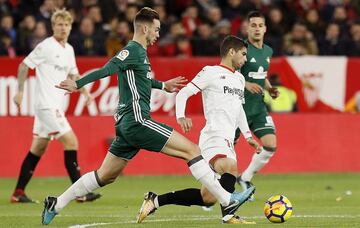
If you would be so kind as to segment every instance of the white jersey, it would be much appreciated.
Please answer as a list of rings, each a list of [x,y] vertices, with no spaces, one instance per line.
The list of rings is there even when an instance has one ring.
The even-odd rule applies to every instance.
[[[36,68],[35,109],[43,109],[54,108],[61,109],[64,98],[64,91],[60,89],[55,88],[60,82],[66,79],[69,74],[78,74],[78,69],[76,64],[74,51],[72,46],[67,43],[63,46],[53,37],[49,37],[37,45],[35,48],[23,61],[28,67],[32,69]]]
[[[204,115],[207,123],[200,133],[209,136],[207,137],[216,136],[220,136],[233,141],[236,129],[240,127],[246,138],[251,136],[250,130],[249,130],[245,114],[242,106],[245,101],[244,97],[245,79],[243,75],[237,71],[233,71],[225,66],[217,65],[213,66],[205,66],[187,86],[195,94],[201,91],[202,95]]]

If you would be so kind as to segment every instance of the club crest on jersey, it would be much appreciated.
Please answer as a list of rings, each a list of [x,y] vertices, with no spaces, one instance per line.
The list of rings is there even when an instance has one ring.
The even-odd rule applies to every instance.
[[[116,57],[122,61],[126,59],[129,55],[129,51],[127,50],[123,50],[121,51],[120,51],[118,55]]]

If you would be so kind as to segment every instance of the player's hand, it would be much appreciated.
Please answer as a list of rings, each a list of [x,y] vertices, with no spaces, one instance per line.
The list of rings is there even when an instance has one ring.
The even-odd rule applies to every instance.
[[[257,141],[251,137],[247,138],[246,140],[250,146],[253,146],[251,147],[255,148],[255,152],[258,153],[260,153],[262,148],[261,147]]]
[[[74,81],[70,79],[67,79],[63,81],[58,85],[55,85],[56,88],[63,89],[69,92],[70,93],[71,93],[77,90],[77,86],[75,82],[76,81]]]
[[[262,93],[263,91],[262,87],[259,85],[255,83],[249,82],[245,82],[245,88],[253,94],[258,93]]]
[[[268,91],[270,96],[274,99],[276,99],[280,94],[279,90],[275,87],[271,87],[273,88],[269,88]]]
[[[175,92],[179,91],[179,87],[182,87],[186,86],[187,79],[184,79],[186,78],[182,76],[178,76],[178,77],[168,80],[164,82],[164,90],[168,92]]]
[[[22,91],[18,91],[13,98],[14,103],[16,104],[18,108],[20,108],[22,101],[23,97],[23,93]]]
[[[178,118],[177,121],[177,122],[181,127],[184,133],[186,133],[190,131],[192,127],[192,120],[190,118],[180,117],[182,118]]]

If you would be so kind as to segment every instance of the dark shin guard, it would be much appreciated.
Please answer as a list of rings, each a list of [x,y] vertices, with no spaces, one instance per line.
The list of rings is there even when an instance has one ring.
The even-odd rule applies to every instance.
[[[37,165],[40,159],[41,158],[33,154],[29,151],[22,164],[18,180],[16,187],[16,189],[24,190],[26,186],[30,180]]]
[[[186,189],[178,191],[171,192],[161,195],[158,196],[159,207],[160,206],[171,204],[181,205],[186,206],[197,205],[201,206],[205,206],[205,205],[202,198],[200,189],[188,188],[190,189]]]
[[[80,167],[78,166],[77,157],[77,151],[75,150],[65,150],[64,152],[64,156],[65,166],[72,183],[75,183],[80,177]]]

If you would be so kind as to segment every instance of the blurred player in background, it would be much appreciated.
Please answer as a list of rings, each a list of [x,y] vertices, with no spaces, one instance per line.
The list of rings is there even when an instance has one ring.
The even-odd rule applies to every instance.
[[[235,131],[239,126],[248,143],[255,148],[258,153],[261,149],[259,144],[253,139],[247,123],[246,116],[242,105],[244,101],[245,78],[237,70],[246,62],[247,44],[240,38],[233,36],[227,36],[223,41],[220,48],[221,64],[213,66],[205,66],[187,86],[180,90],[176,98],[176,115],[177,121],[181,126],[182,130],[186,133],[190,131],[192,127],[192,120],[185,117],[186,101],[192,96],[200,92],[202,93],[204,112],[206,123],[205,127],[202,129],[199,141],[202,156],[216,173],[221,184],[227,191],[231,193],[235,191],[236,177],[238,176],[236,154],[234,147],[234,141]],[[195,205],[204,206],[214,205],[217,200],[208,190],[204,185],[199,189],[190,188],[159,195],[152,192],[147,192],[143,205],[150,209],[146,211],[139,211],[146,216],[162,206],[172,204],[187,206]],[[254,222],[247,222],[221,206],[222,212],[222,222],[228,224],[254,224]]]
[[[251,181],[254,175],[266,165],[276,150],[276,143],[275,126],[271,117],[268,113],[264,101],[264,95],[263,91],[265,88],[273,99],[278,98],[279,94],[278,89],[272,86],[267,78],[267,73],[273,52],[271,48],[264,43],[264,35],[266,31],[265,18],[259,11],[253,11],[248,14],[248,44],[247,61],[240,71],[244,76],[246,81],[245,100],[244,108],[249,126],[254,135],[261,141],[263,147],[261,151],[253,155],[251,162],[247,168],[238,179],[238,183],[245,189],[251,187]],[[240,134],[240,129],[237,129],[235,142],[237,141]]]
[[[27,78],[29,68],[36,69],[35,115],[33,131],[34,136],[31,147],[22,164],[17,184],[14,192],[11,198],[11,203],[20,203],[37,202],[28,197],[25,193],[25,188],[30,180],[37,165],[41,157],[45,152],[50,140],[54,138],[60,141],[64,147],[64,158],[66,168],[72,182],[76,182],[80,177],[80,168],[78,165],[77,157],[78,143],[77,138],[67,120],[62,109],[62,104],[65,97],[63,91],[60,91],[54,86],[67,78],[71,78],[76,79],[80,77],[76,63],[73,47],[67,42],[72,26],[73,20],[69,12],[62,10],[58,10],[52,16],[51,20],[53,32],[53,36],[47,38],[36,46],[36,47],[20,64],[18,70],[18,91],[14,98],[16,105],[20,108],[23,99],[24,83]],[[97,193],[89,193],[78,198],[78,202],[92,201],[102,196]],[[86,97],[87,103],[91,102],[92,98],[87,90],[83,88],[82,92]]]
[[[180,158],[186,161],[193,176],[205,186],[219,200],[221,204],[229,210],[236,210],[250,195],[251,190],[244,193],[230,193],[221,186],[218,180],[214,179],[214,173],[200,154],[200,150],[198,146],[180,134],[171,127],[153,120],[150,115],[150,97],[152,88],[163,89],[169,92],[173,92],[186,81],[182,76],[163,82],[158,81],[151,78],[151,67],[147,55],[146,48],[155,43],[159,36],[160,22],[158,13],[150,8],[144,6],[136,15],[134,22],[134,35],[132,40],[102,68],[91,73],[76,82],[70,79],[65,80],[58,85],[59,88],[72,92],[77,90],[89,83],[111,75],[117,73],[119,91],[120,97],[118,107],[115,113],[115,125],[116,135],[100,168],[83,176],[58,197],[46,197],[42,218],[42,223],[46,225],[50,223],[57,214],[72,200],[79,196],[84,195],[98,188],[114,182],[120,173],[134,156],[142,149],[163,153],[167,155]],[[143,217],[139,216],[138,222],[142,221]],[[142,208],[145,212],[149,208]]]

